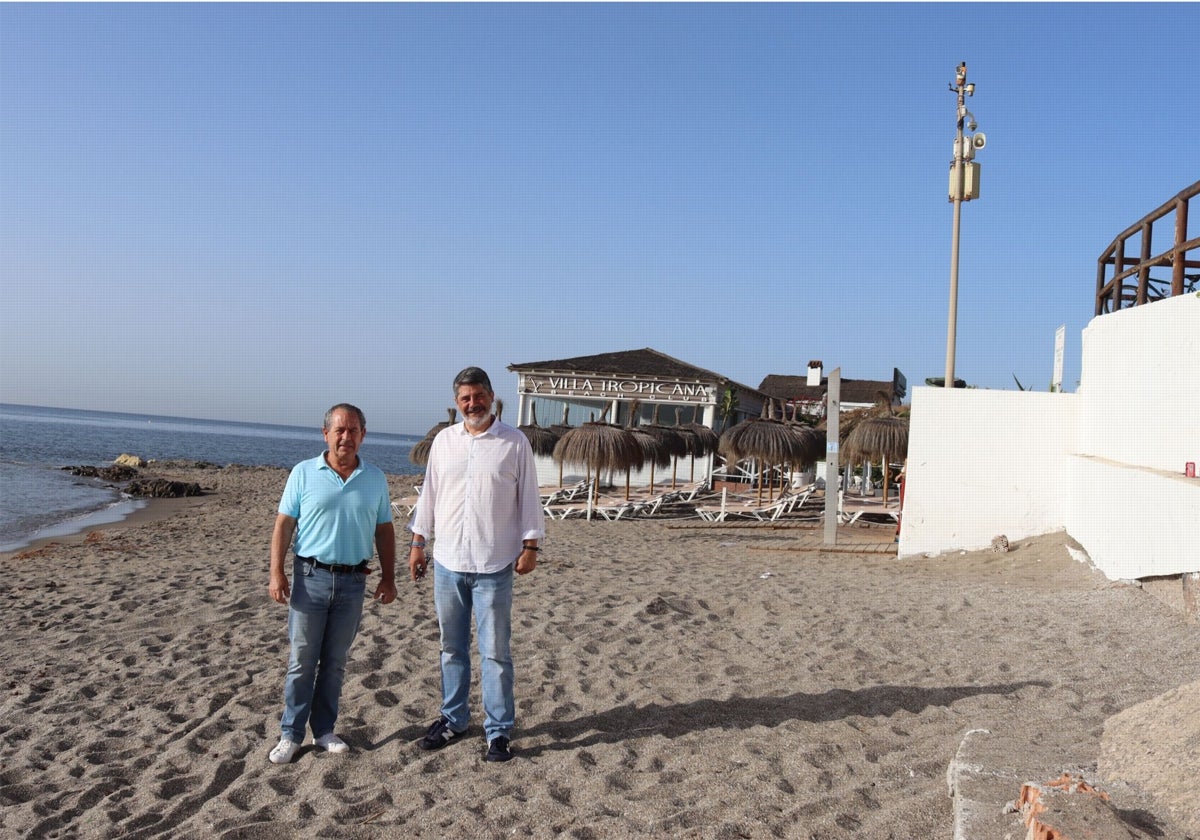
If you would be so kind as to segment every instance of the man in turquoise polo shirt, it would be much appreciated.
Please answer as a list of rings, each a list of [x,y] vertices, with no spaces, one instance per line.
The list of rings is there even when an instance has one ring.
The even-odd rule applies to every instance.
[[[326,412],[322,431],[328,450],[320,456],[297,464],[291,471],[280,502],[271,543],[269,593],[276,602],[289,605],[288,625],[291,648],[284,692],[285,709],[281,721],[281,739],[268,756],[273,764],[289,764],[303,741],[310,723],[316,747],[332,753],[345,753],[350,748],[334,731],[349,650],[358,630],[363,607],[369,559],[378,552],[382,578],[373,596],[386,605],[397,597],[394,579],[395,539],[387,481],[382,471],[357,456],[366,431],[364,414],[355,406],[339,403]],[[284,567],[287,549],[294,544],[293,584],[290,588]]]

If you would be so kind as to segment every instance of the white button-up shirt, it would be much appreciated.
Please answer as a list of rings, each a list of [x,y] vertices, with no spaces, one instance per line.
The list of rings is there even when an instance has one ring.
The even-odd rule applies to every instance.
[[[423,487],[409,526],[415,536],[437,539],[433,550],[437,562],[453,572],[485,574],[498,572],[514,563],[521,551],[522,540],[541,539],[544,535],[544,514],[539,495],[537,474],[532,448],[523,433],[495,418],[488,429],[473,437],[460,422],[441,431],[431,445]]]

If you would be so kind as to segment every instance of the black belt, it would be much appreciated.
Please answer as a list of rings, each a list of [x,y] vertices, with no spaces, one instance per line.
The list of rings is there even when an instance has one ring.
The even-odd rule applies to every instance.
[[[347,574],[352,573],[369,573],[368,562],[364,560],[353,566],[345,564],[326,564],[314,558],[304,557],[296,554],[297,559],[310,563],[316,568],[335,573]]]

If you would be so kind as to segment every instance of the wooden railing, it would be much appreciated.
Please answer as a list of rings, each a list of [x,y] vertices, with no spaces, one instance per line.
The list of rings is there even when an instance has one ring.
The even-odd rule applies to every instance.
[[[1200,193],[1199,180],[1121,233],[1105,250],[1098,259],[1095,316],[1194,291],[1200,283],[1200,271],[1188,273],[1191,269],[1200,269],[1200,260],[1186,258],[1189,251],[1200,249],[1200,236],[1188,240],[1188,202]],[[1174,245],[1169,249],[1156,255],[1152,253],[1153,224],[1174,213]],[[1172,272],[1169,280],[1151,277],[1151,268],[1169,266]],[[1127,255],[1127,245],[1140,234],[1139,253],[1137,258]]]

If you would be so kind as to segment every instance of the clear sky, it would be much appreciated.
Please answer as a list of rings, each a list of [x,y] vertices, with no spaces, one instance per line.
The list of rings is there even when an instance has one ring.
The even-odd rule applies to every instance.
[[[455,371],[481,364],[516,413],[516,379],[507,364],[649,347],[756,387],[766,374],[802,374],[814,358],[852,378],[889,379],[894,365],[915,385],[944,373],[952,214],[946,191],[955,125],[954,66],[965,60],[977,93],[967,103],[989,143],[980,153],[982,197],[963,206],[956,375],[978,387],[1048,389],[1057,327],[1066,324],[1065,389],[1076,388],[1082,330],[1092,317],[1097,257],[1116,235],[1200,177],[1200,5],[1193,4],[535,4],[0,5],[0,401],[309,426],[336,400],[359,403],[374,430],[421,434],[444,417]]]

